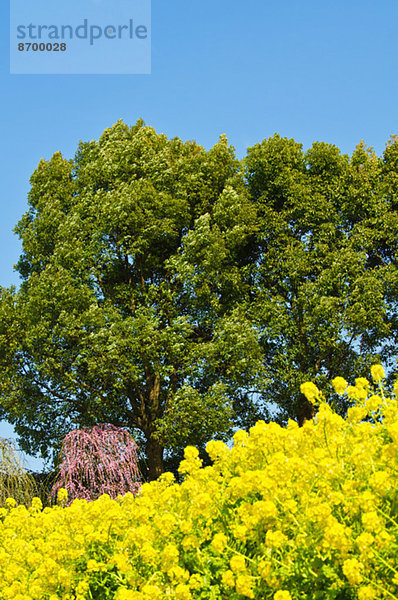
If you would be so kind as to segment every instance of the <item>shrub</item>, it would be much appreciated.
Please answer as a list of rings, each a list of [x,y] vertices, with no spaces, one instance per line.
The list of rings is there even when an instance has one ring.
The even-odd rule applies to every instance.
[[[29,504],[37,492],[37,489],[33,478],[23,467],[11,442],[4,438],[0,438],[0,506],[3,506],[7,498],[11,497],[19,504]]]
[[[65,488],[68,494],[69,502],[77,498],[89,500],[94,500],[106,492],[113,499],[119,494],[124,494],[128,492],[136,493],[140,487],[140,477],[138,466],[137,446],[133,438],[127,430],[107,424],[102,425],[72,431],[66,435],[61,448],[61,461],[58,478],[52,488],[51,493],[52,500],[56,498],[60,488]]]
[[[4,512],[0,540],[0,596],[7,600],[38,599],[155,600],[243,600],[247,598],[262,600],[379,600],[398,597],[398,570],[396,564],[398,539],[398,400],[384,397],[382,387],[379,393],[362,377],[350,387],[342,378],[335,378],[336,393],[346,394],[352,402],[345,420],[322,401],[322,395],[314,385],[304,384],[302,389],[313,403],[320,403],[316,418],[299,427],[291,420],[285,429],[274,423],[258,422],[249,432],[237,431],[232,449],[219,441],[210,441],[206,448],[214,464],[203,469],[196,447],[188,447],[179,469],[184,478],[180,486],[169,472],[153,482],[144,484],[136,497],[129,493],[112,500],[107,494],[94,501],[76,500],[67,508],[55,507],[41,510],[39,501],[28,510],[21,507]],[[383,377],[381,367],[371,371],[377,381]]]

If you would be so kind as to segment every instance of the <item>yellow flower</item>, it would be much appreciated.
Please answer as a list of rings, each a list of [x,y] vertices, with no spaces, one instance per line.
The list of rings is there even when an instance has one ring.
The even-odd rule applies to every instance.
[[[378,597],[378,593],[376,589],[371,586],[361,586],[358,590],[358,600],[374,600]]]
[[[197,448],[193,446],[189,446],[184,449],[184,458],[187,460],[193,460],[199,457],[199,452]]]
[[[343,566],[343,572],[346,577],[351,585],[358,585],[362,582],[363,578],[361,572],[363,569],[363,564],[358,561],[358,560],[354,558],[352,559],[348,559],[344,561]]]
[[[230,451],[227,445],[223,441],[212,440],[206,444],[206,451],[213,462],[220,458],[229,454]]]
[[[244,556],[240,555],[234,555],[230,560],[230,565],[231,569],[234,573],[238,572],[245,571],[246,567],[245,560]]]
[[[285,590],[278,590],[274,595],[273,599],[276,600],[292,600],[291,597],[290,592]]]
[[[327,525],[324,534],[323,547],[325,550],[332,549],[338,550],[342,553],[348,552],[347,551],[351,545],[350,540],[350,530],[340,523],[333,516],[329,516],[326,522]]]
[[[377,471],[370,477],[369,482],[370,484],[375,490],[381,494],[383,494],[390,489],[392,485],[392,481],[390,481],[390,476],[388,472],[384,471]]]
[[[388,424],[387,430],[393,441],[393,442],[398,443],[398,421],[397,421],[393,423],[389,425]]]
[[[355,385],[357,386],[355,387],[368,389],[370,385],[368,380],[365,378],[361,377],[355,379]]]
[[[163,597],[162,590],[157,586],[149,584],[145,584],[142,589],[142,593],[144,594],[145,599],[152,600],[162,600]]]
[[[382,399],[377,395],[373,395],[368,398],[367,399],[365,403],[366,408],[371,412],[375,411],[380,407],[382,403]]]
[[[104,563],[96,561],[95,559],[88,559],[86,568],[87,572],[96,572],[101,571],[105,569],[105,567]]]
[[[200,542],[196,536],[194,535],[188,535],[183,538],[183,539],[181,543],[185,551],[200,547]]]
[[[189,572],[178,565],[177,565],[173,567],[167,573],[170,578],[171,579],[178,582],[185,583],[189,578]]]
[[[116,566],[121,573],[125,573],[129,571],[131,568],[131,566],[128,561],[128,557],[126,553],[119,552],[114,555],[112,561]]]
[[[332,380],[332,384],[337,394],[342,395],[343,395],[348,385],[347,381],[343,378],[341,377],[337,377]]]
[[[198,574],[193,573],[195,574],[192,574],[189,580],[189,585],[191,589],[196,589],[194,590],[201,589],[203,586],[203,578]]]
[[[313,506],[309,508],[308,513],[309,516],[316,521],[324,522],[331,514],[331,507],[329,503],[320,503]]]
[[[168,538],[175,527],[176,527],[177,523],[175,516],[169,513],[167,513],[158,516],[155,521],[157,526],[161,533],[162,537]]]
[[[378,364],[377,365],[373,365],[371,368],[371,373],[373,380],[377,383],[378,383],[383,379],[385,378],[385,373],[383,368],[382,365]]]
[[[182,584],[181,583],[176,586],[175,591],[175,596],[176,600],[191,600],[192,596],[191,595],[190,590],[188,585]]]
[[[226,536],[222,533],[217,533],[213,538],[213,539],[211,543],[212,547],[219,553],[221,553],[224,549],[227,544],[227,540]]]
[[[383,527],[383,524],[379,516],[376,511],[370,511],[362,514],[362,521],[364,528],[368,531],[377,533],[381,531]]]
[[[16,500],[13,498],[8,497],[5,501],[5,506],[10,509],[15,508],[16,504]]]
[[[167,572],[173,565],[177,563],[179,557],[179,553],[177,547],[172,543],[167,544],[161,554],[161,558],[162,564],[161,566],[163,571]]]
[[[76,593],[82,595],[86,594],[89,588],[89,583],[85,580],[83,580],[78,583],[76,587]]]
[[[351,385],[347,387],[346,392],[349,398],[353,400],[365,400],[367,396],[367,394],[366,390],[362,387],[352,386]]]
[[[247,442],[249,438],[249,437],[248,433],[244,430],[237,430],[233,437],[235,447],[236,446],[244,446]]]
[[[116,596],[116,600],[140,600],[142,597],[141,593],[136,591],[130,590],[124,587],[123,588],[119,588]]]
[[[351,423],[358,423],[362,421],[367,415],[368,412],[366,408],[362,406],[354,406],[347,409],[347,421]]]
[[[0,510],[0,599],[5,600],[57,600],[86,600],[92,580],[98,587],[98,597],[111,593],[107,586],[110,580],[97,574],[105,571],[118,577],[122,588],[112,593],[116,600],[185,600],[207,594],[209,563],[215,580],[222,581],[221,595],[250,599],[267,595],[274,600],[292,600],[281,564],[287,565],[287,559],[300,571],[309,557],[325,553],[341,571],[342,579],[334,581],[333,593],[339,595],[350,584],[353,597],[359,600],[378,600],[383,589],[395,594],[398,577],[379,560],[385,555],[385,560],[394,568],[392,549],[398,544],[398,531],[391,521],[391,492],[398,486],[398,474],[394,468],[398,450],[398,400],[378,396],[362,399],[367,390],[366,380],[358,378],[351,392],[360,399],[345,419],[335,414],[330,406],[321,401],[317,418],[300,427],[291,424],[287,427],[260,421],[248,432],[239,432],[231,449],[213,440],[209,447],[215,464],[202,468],[197,449],[191,447],[186,450],[184,481],[178,486],[170,474],[142,486],[136,497],[131,494],[112,499],[106,495],[95,501],[75,500],[69,508],[58,505],[41,510],[39,502],[33,501],[33,510],[8,500]],[[190,564],[194,570],[196,554],[205,570],[191,575],[185,567]],[[305,583],[296,580],[294,598],[303,596]],[[363,420],[373,409],[380,411],[380,418]],[[93,548],[106,546],[106,555],[92,555]],[[84,572],[75,567],[86,564]],[[340,392],[346,383],[340,382]]]
[[[268,530],[266,534],[266,545],[269,547],[273,547],[278,548],[282,546],[287,540],[287,537],[279,530]]]
[[[360,552],[361,556],[365,559],[371,558],[375,555],[371,548],[374,542],[374,537],[368,532],[364,531],[356,538],[355,542]]]
[[[140,549],[140,554],[144,562],[146,562],[150,564],[155,564],[158,557],[158,553],[155,549],[152,544],[148,542],[144,542]]]
[[[254,598],[254,593],[253,593],[251,580],[249,576],[245,574],[239,574],[236,579],[236,583],[235,586],[237,593],[249,598]]]
[[[174,482],[175,484],[175,477],[173,473],[169,472],[165,472],[159,476],[157,481],[160,483],[161,482],[167,486],[172,485]]]
[[[228,570],[222,573],[222,582],[224,586],[229,587],[234,587],[235,583],[234,573],[230,570]]]
[[[298,508],[297,502],[293,499],[288,499],[284,504],[284,509],[294,514],[297,512]]]
[[[187,520],[183,520],[180,525],[180,529],[183,534],[187,534],[191,532],[192,530],[192,522]]]
[[[68,498],[68,493],[66,488],[61,487],[58,491],[57,498],[58,503],[61,504],[65,503]]]
[[[276,506],[274,502],[270,500],[263,501],[259,501],[253,504],[251,513],[258,518],[256,519],[274,519],[278,516],[278,511]]]
[[[377,536],[375,542],[375,546],[376,546],[378,550],[386,546],[390,546],[391,542],[393,538],[392,537],[386,530],[382,530]]]
[[[195,508],[201,512],[201,513],[205,512],[204,513],[208,512],[208,510],[212,505],[212,500],[211,496],[207,493],[206,492],[204,493],[198,494],[195,500]]]
[[[371,511],[377,506],[378,502],[376,495],[369,490],[365,490],[362,494],[360,494],[358,498],[358,502],[360,507],[363,511]]]
[[[32,500],[30,510],[32,512],[39,512],[41,511],[43,507],[41,499],[37,497],[34,497]]]
[[[302,384],[301,383],[300,389],[301,393],[306,397],[309,402],[315,405],[316,405],[320,397],[320,392],[316,385],[314,383],[310,382],[306,382]]]
[[[247,537],[248,533],[248,528],[246,525],[242,524],[237,524],[233,529],[233,536],[240,541],[244,541]]]

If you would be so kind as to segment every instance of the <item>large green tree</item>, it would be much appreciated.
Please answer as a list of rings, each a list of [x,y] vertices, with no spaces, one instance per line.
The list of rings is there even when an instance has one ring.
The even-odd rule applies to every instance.
[[[19,290],[2,289],[0,308],[0,400],[3,414],[14,424],[24,450],[49,455],[70,429],[105,422],[127,427],[137,434],[146,454],[150,480],[162,473],[165,450],[176,453],[188,442],[201,445],[214,435],[226,437],[247,411],[247,403],[240,402],[235,390],[252,389],[261,361],[260,345],[248,321],[239,319],[239,282],[245,259],[237,266],[231,261],[230,274],[236,279],[229,284],[227,296],[201,318],[189,303],[190,290],[178,279],[173,262],[195,222],[200,229],[213,212],[225,211],[239,228],[239,245],[244,248],[253,216],[239,200],[243,185],[240,166],[224,135],[209,152],[195,143],[159,135],[140,121],[131,129],[120,121],[95,141],[80,144],[74,160],[67,160],[58,152],[48,161],[41,161],[31,179],[29,210],[15,227],[24,247],[17,268],[23,280]],[[206,242],[202,245],[203,259],[216,271],[221,255],[209,255]],[[232,362],[229,349],[238,340]],[[243,368],[240,361],[251,357],[251,363]]]
[[[397,355],[398,327],[397,301],[398,297],[398,140],[392,138],[381,160],[361,142],[350,159],[331,144],[316,143],[306,152],[293,140],[276,135],[249,149],[245,161],[246,201],[254,213],[244,264],[236,263],[246,278],[247,292],[239,308],[251,323],[261,345],[263,378],[256,398],[260,405],[273,407],[277,418],[284,423],[288,417],[297,419],[300,424],[313,416],[313,407],[300,392],[300,383],[313,380],[327,390],[332,377],[340,375],[350,379],[359,374],[367,377],[371,363],[379,359],[394,370]],[[191,250],[203,237],[203,227],[197,227],[188,235],[192,245],[183,248],[178,271],[199,291],[208,279],[201,269],[202,257]],[[225,227],[225,215],[216,211],[208,218],[206,235],[215,248],[230,243],[235,225]],[[222,294],[224,283],[220,281],[217,289],[208,290],[208,305]],[[339,408],[343,413],[347,406],[340,401]],[[191,301],[195,303],[195,294],[191,294]],[[217,279],[213,273],[212,280],[216,285]]]

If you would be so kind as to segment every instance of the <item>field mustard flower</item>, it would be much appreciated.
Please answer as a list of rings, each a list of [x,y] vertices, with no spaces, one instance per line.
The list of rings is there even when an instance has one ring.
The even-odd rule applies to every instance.
[[[320,391],[319,390],[315,384],[311,382],[306,382],[302,384],[301,383],[300,389],[301,393],[306,397],[309,402],[315,405],[316,405],[318,400],[319,400],[320,395]]]
[[[371,368],[371,372],[372,378],[374,382],[378,383],[383,379],[385,378],[385,373],[383,368],[382,365],[373,365]]]
[[[358,585],[362,582],[363,578],[362,574],[363,568],[363,564],[359,562],[356,558],[348,559],[344,561],[343,568],[343,572],[346,577],[351,585]]]
[[[218,552],[221,553],[224,549],[227,544],[227,540],[226,536],[222,533],[219,533],[214,536],[212,541],[211,544],[214,549]]]
[[[359,588],[358,589],[358,600],[376,600],[378,597],[378,590],[371,586],[364,586]]]
[[[234,587],[235,585],[235,580],[234,573],[230,570],[228,570],[222,573],[222,582],[224,586],[230,587]]]
[[[234,555],[230,560],[230,565],[231,569],[234,573],[244,571],[246,570],[246,562],[244,556],[240,555]]]
[[[237,593],[249,598],[254,598],[254,592],[253,594],[252,584],[251,580],[249,576],[244,574],[239,574],[236,579],[236,583],[235,586]]]
[[[332,380],[332,384],[337,394],[342,395],[343,395],[348,385],[347,381],[343,378],[341,377],[337,377]]]
[[[273,599],[276,600],[292,600],[291,596],[289,591],[278,590],[274,595]]]
[[[7,498],[0,507],[0,599],[5,600],[87,600],[90,596],[120,600],[195,600],[215,593],[226,598],[289,600],[314,596],[327,599],[330,589],[335,597],[351,596],[363,600],[398,597],[398,578],[394,561],[398,538],[394,500],[398,482],[398,398],[389,398],[382,386],[383,375],[379,365],[372,370],[373,385],[359,377],[350,391],[351,403],[346,419],[334,413],[331,407],[322,401],[315,418],[300,427],[290,422],[287,427],[260,421],[248,431],[236,432],[232,448],[214,440],[207,445],[212,465],[203,467],[197,449],[188,446],[180,468],[181,482],[177,483],[172,474],[164,474],[157,480],[143,485],[139,494],[120,495],[114,500],[105,494],[97,500],[76,499],[67,507],[62,493],[59,504],[44,508],[38,498],[27,507]],[[305,389],[317,402],[322,396],[317,387],[309,384]],[[347,394],[348,383],[335,378],[335,389]]]

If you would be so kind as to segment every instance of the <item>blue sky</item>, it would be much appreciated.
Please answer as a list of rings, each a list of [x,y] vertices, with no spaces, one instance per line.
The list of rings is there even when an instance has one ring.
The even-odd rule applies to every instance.
[[[7,3],[1,3],[0,70],[0,119],[1,123],[0,160],[2,173],[0,286],[18,285],[18,278],[12,269],[22,249],[12,229],[26,209],[30,175],[42,157],[48,159],[58,149],[67,157],[72,157],[80,140],[98,138],[102,131],[120,118],[130,125],[141,117],[158,131],[184,139],[195,139],[209,149],[224,132],[242,158],[247,147],[275,133],[293,138],[307,147],[318,140],[336,144],[343,152],[351,153],[361,138],[381,155],[389,137],[398,131],[398,96],[396,31],[398,22],[398,3],[394,0],[367,1],[363,0],[301,0],[248,0],[241,2],[200,0],[152,0],[152,71],[150,75],[9,75],[9,15]],[[85,0],[97,4],[98,10],[111,7],[115,18],[127,0]],[[0,436],[13,437],[8,425],[0,423]],[[35,469],[40,463],[28,459],[28,465]],[[53,18],[57,17],[57,3],[53,2]]]

